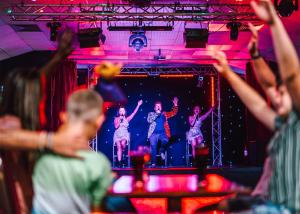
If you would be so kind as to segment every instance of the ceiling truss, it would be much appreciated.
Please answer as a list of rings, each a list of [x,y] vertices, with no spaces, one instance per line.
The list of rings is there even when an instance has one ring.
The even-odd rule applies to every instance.
[[[63,22],[74,21],[102,21],[106,22],[115,21],[131,21],[135,22],[142,21],[156,21],[173,22],[177,21],[194,22],[212,21],[221,22],[226,22],[235,20],[241,22],[258,21],[249,4],[153,4],[147,7],[141,8],[126,4],[15,4],[8,8],[7,9],[7,13],[13,21],[59,21]]]

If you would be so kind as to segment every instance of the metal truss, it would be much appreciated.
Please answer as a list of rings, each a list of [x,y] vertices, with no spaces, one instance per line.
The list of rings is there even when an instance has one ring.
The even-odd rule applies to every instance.
[[[156,21],[172,22],[179,21],[189,21],[193,22],[212,21],[226,22],[234,20],[242,22],[254,21],[258,21],[249,4],[180,4],[151,4],[150,6],[142,8],[127,4],[15,4],[6,10],[13,21],[59,21],[63,22],[72,21],[104,21],[108,22],[115,21],[147,21],[151,22]]]
[[[98,152],[98,145],[97,141],[98,143],[97,136],[98,134],[96,133],[95,137],[89,141],[89,145],[92,150],[96,152]],[[94,66],[89,65],[87,68],[88,84],[88,88],[92,87],[91,86],[90,83],[91,75],[94,69]]]
[[[123,75],[139,75],[158,76],[162,74],[177,75],[184,75],[189,74],[203,76],[214,76],[216,100],[216,106],[212,114],[212,126],[211,124],[212,144],[211,146],[212,150],[212,166],[221,167],[222,165],[222,143],[221,138],[222,140],[221,133],[221,111],[220,92],[221,94],[220,87],[220,77],[218,73],[212,65],[195,65],[191,66],[177,65],[176,67],[169,65],[153,65],[133,66],[123,66],[121,73]],[[97,135],[90,143],[91,147],[94,151],[98,151],[97,142]],[[89,74],[93,67],[93,66],[88,66],[88,70]]]
[[[175,67],[174,65],[170,66],[164,65],[158,66],[160,65],[152,65],[154,66],[148,65],[143,65],[142,67],[132,66],[126,66],[122,68],[121,72],[122,76],[127,74],[138,75],[159,76],[160,74],[169,75],[173,75],[188,74],[205,76],[206,75],[215,75],[216,73],[212,65],[205,65],[185,66],[181,66],[179,65]]]
[[[220,87],[220,76],[216,71],[215,80],[215,81],[217,84],[215,88],[217,96],[217,106],[212,113],[212,165],[217,167],[221,167],[223,165],[222,162],[222,145],[221,119],[221,111],[220,92],[221,94]]]

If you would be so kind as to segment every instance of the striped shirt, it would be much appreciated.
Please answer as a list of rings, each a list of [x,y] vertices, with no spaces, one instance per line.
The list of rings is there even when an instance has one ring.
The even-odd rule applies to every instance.
[[[286,207],[292,211],[300,211],[300,115],[294,109],[289,115],[286,121],[282,121],[278,123],[278,117],[275,123],[280,126],[278,130],[274,136],[271,140],[268,148],[270,155],[272,159],[272,164],[273,172],[271,178],[269,189],[270,200],[274,203],[282,205]]]

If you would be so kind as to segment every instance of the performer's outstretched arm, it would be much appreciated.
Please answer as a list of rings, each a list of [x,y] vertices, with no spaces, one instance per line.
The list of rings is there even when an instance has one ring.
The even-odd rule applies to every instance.
[[[174,97],[173,101],[172,101],[174,106],[173,107],[171,111],[169,112],[165,112],[165,115],[167,119],[174,116],[178,113],[178,98],[176,97]]]
[[[206,119],[211,113],[213,109],[212,107],[210,110],[200,117],[200,121],[201,119],[202,121]]]
[[[279,68],[281,77],[283,82],[285,83],[292,98],[292,100],[296,108],[300,111],[300,66],[297,54],[295,49],[281,21],[276,12],[275,8],[270,0],[260,0],[258,4],[252,0],[251,5],[255,12],[258,17],[270,25],[273,42],[276,56],[278,60]]]
[[[137,105],[133,112],[130,116],[127,117],[128,122],[130,122],[136,114],[138,111],[140,106],[142,105],[143,101],[141,100],[139,100]]]
[[[213,57],[219,62],[214,64],[215,67],[222,76],[225,77],[231,86],[238,95],[242,101],[255,117],[259,120],[267,127],[271,130],[275,130],[275,123],[276,113],[269,107],[264,99],[252,88],[243,80],[239,76],[233,72],[229,66],[224,52],[216,52]]]

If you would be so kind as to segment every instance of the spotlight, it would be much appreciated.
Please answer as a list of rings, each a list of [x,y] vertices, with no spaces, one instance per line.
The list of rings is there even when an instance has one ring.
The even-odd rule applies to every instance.
[[[56,41],[57,37],[57,32],[60,27],[61,27],[61,23],[57,22],[48,22],[46,26],[50,29],[50,41]]]
[[[198,76],[198,82],[196,87],[201,88],[203,86],[203,82],[204,78],[202,76]]]
[[[298,10],[298,0],[281,0],[278,5],[278,0],[275,0],[274,3],[275,7],[279,13],[281,17],[290,17],[293,12]]]
[[[138,32],[133,32],[131,36],[129,38],[129,47],[133,47],[138,53],[143,47],[147,47],[147,39],[145,35],[145,32],[143,31],[136,31]]]
[[[226,25],[230,30],[230,40],[235,41],[237,41],[239,33],[239,28],[241,27],[241,23],[239,22],[230,22]]]

